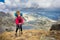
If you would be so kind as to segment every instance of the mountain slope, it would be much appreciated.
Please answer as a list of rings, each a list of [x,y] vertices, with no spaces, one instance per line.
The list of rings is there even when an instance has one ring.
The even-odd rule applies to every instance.
[[[0,33],[5,31],[7,28],[11,30],[12,28],[10,27],[14,26],[14,20],[12,16],[8,13],[0,12],[0,30],[1,28]]]
[[[25,20],[25,24],[23,25],[29,25],[36,29],[38,29],[49,30],[53,23],[57,21],[47,18],[47,17],[36,14],[32,13],[27,13],[29,14],[23,14]]]
[[[51,36],[55,33],[52,33],[52,35],[50,35],[50,32],[44,31],[44,30],[23,30],[23,34],[19,36],[19,32],[17,37],[14,35],[15,34],[14,32],[6,32],[0,35],[0,40],[56,40],[56,39],[59,40],[60,38],[59,38],[60,36],[59,37],[57,37],[58,32],[56,35],[54,35],[54,37]],[[60,35],[60,34],[59,34]],[[56,37],[56,38],[55,38]]]
[[[37,14],[31,13],[27,14],[23,14],[23,19],[24,17],[25,21],[23,25],[23,29],[42,29],[48,31],[50,29],[53,22],[54,21],[55,22],[57,22],[48,18]],[[10,13],[6,13],[2,12],[0,14],[5,16],[1,16],[0,19],[0,27],[3,28],[1,29],[5,31],[7,28],[9,31],[14,30],[15,30],[15,25],[16,27],[14,20],[16,19],[12,16],[15,16]]]

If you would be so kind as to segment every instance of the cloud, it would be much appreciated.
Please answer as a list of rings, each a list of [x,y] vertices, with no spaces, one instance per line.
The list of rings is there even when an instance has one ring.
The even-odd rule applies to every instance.
[[[0,3],[0,10],[13,10],[13,9],[17,10],[23,8],[32,8],[30,7],[37,8],[60,8],[60,0],[5,0],[5,3],[1,2]]]
[[[28,4],[26,5],[27,7],[32,7],[34,5],[35,8],[37,6],[37,8],[47,8],[50,7],[52,3],[52,0],[30,0],[26,4]],[[36,4],[36,5],[35,5]],[[37,5],[38,5],[38,6]]]
[[[41,8],[60,8],[60,0],[28,0],[28,2],[24,4],[26,7],[33,7],[36,8],[34,7]]]
[[[5,9],[5,4],[2,2],[0,2],[0,10]]]
[[[5,4],[11,7],[18,7],[22,8],[29,7],[27,8],[32,7],[43,8],[56,7],[60,7],[60,0],[5,0]],[[38,6],[37,7],[37,5],[38,5]]]
[[[52,0],[14,0],[16,1],[12,0],[5,0],[5,4],[6,4],[13,7],[19,6],[20,7],[32,7],[34,4],[34,7],[36,7],[35,4],[38,5],[39,5],[40,9],[41,7],[46,8],[51,6],[51,4]]]
[[[60,0],[54,0],[52,3],[52,7],[56,8],[60,8]]]

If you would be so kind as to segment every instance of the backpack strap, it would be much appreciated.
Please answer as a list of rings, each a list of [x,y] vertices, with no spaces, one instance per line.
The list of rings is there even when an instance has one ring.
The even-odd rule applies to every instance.
[[[18,16],[15,12],[15,16],[17,17]]]

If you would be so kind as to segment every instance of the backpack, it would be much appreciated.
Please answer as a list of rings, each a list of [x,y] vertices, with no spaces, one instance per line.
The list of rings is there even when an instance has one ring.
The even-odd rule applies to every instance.
[[[18,15],[15,13],[14,15],[17,17]],[[21,14],[20,12],[20,16],[23,16],[22,12]]]

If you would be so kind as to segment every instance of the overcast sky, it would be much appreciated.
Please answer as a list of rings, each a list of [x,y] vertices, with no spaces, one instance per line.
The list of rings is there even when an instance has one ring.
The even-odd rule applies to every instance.
[[[9,7],[9,9],[12,8],[28,8],[32,7],[37,8],[60,8],[60,0],[5,0],[5,3],[1,2],[0,3],[0,10],[8,10]]]
[[[41,7],[45,8],[50,7],[60,7],[60,0],[5,0],[6,4],[10,6],[13,6],[11,5],[15,6],[19,5],[20,6],[25,7],[23,6],[30,7],[34,4],[40,5],[38,6]]]

